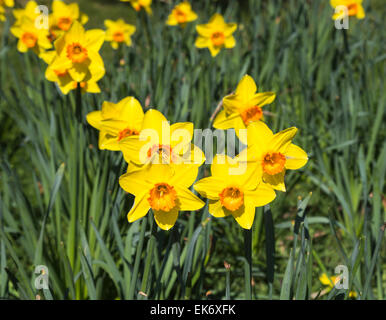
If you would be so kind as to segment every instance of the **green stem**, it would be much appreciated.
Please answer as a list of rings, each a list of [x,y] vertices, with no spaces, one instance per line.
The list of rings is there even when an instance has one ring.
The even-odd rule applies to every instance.
[[[246,257],[244,269],[245,291],[245,299],[248,300],[252,300],[252,285],[251,287],[252,271],[252,231],[250,230],[245,229],[244,232],[244,239],[245,259]]]
[[[144,273],[142,280],[141,291],[147,294],[148,281],[150,272],[154,259],[153,255],[156,238],[156,231],[157,229],[156,224],[153,217],[152,211],[150,211],[149,217],[151,220],[150,225],[151,233],[149,242],[147,248],[147,256],[145,264]]]
[[[139,269],[142,254],[142,250],[144,242],[147,220],[148,219],[144,218],[143,219],[141,226],[141,230],[139,243],[137,249],[136,256],[134,264],[133,274],[131,280],[129,292],[128,297],[129,300],[133,300],[135,289],[136,288]]]
[[[77,84],[76,93],[76,116],[78,120],[79,123],[82,123],[82,105],[81,88],[79,83]]]

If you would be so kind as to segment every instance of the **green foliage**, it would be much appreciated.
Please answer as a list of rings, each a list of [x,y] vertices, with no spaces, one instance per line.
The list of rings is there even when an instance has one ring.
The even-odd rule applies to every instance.
[[[384,299],[386,291],[386,253],[383,238],[385,215],[384,181],[386,172],[385,87],[383,75],[385,71],[384,7],[365,0],[366,19],[360,20],[350,19],[349,31],[335,30],[331,16],[333,11],[327,1],[203,1],[192,4],[200,19],[184,29],[164,25],[173,4],[154,1],[152,17],[141,13],[136,17],[131,7],[123,4],[81,1],[81,9],[90,15],[90,26],[103,28],[103,20],[125,14],[138,26],[131,47],[114,52],[107,42],[101,51],[108,74],[99,82],[103,93],[82,95],[82,124],[77,121],[75,91],[64,97],[54,85],[44,78],[45,64],[32,54],[19,54],[7,22],[2,26],[0,58],[0,298],[33,299],[38,295],[46,299],[246,299],[244,269],[251,273],[253,281],[250,296],[259,299],[331,299],[348,298],[348,291],[332,289],[327,295],[318,278],[324,272],[333,276],[335,265],[344,264],[349,268],[350,290],[357,292],[360,299]],[[264,109],[270,112],[264,116],[274,132],[294,125],[300,129],[294,142],[308,152],[310,159],[305,168],[295,172],[288,172],[286,177],[287,193],[279,195],[269,208],[258,208],[251,234],[245,237],[251,242],[252,258],[250,265],[244,256],[243,231],[232,218],[218,219],[211,217],[206,208],[198,212],[182,212],[174,228],[168,232],[157,229],[151,214],[129,225],[125,216],[134,200],[118,186],[118,178],[125,172],[126,164],[119,153],[97,150],[98,133],[85,122],[85,114],[101,107],[104,100],[116,102],[129,95],[135,96],[146,109],[152,106],[164,113],[171,122],[192,120],[197,128],[211,128],[210,118],[222,97],[234,90],[239,80],[246,72],[254,78],[260,91],[276,91],[276,101]],[[221,12],[227,21],[239,23],[236,48],[222,51],[214,60],[207,50],[194,48],[196,23],[206,23],[214,12]],[[36,265],[46,265],[49,270],[49,290],[37,290],[34,286]],[[203,166],[199,175],[203,176],[208,167]],[[224,267],[224,260],[232,266],[229,270]]]

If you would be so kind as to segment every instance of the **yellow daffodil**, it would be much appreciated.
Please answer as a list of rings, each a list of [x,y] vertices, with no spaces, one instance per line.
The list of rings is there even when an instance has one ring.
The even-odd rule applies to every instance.
[[[334,9],[339,6],[344,6],[348,9],[346,10],[341,10],[335,13],[332,18],[335,20],[342,19],[346,16],[346,11],[348,16],[354,16],[359,19],[363,19],[365,17],[365,13],[364,9],[362,5],[362,0],[330,0],[330,4]]]
[[[139,136],[129,136],[119,141],[120,147],[126,162],[135,164],[141,166],[150,163],[182,163],[196,165],[200,165],[205,161],[205,157],[200,148],[192,144],[193,130],[193,123],[189,122],[170,124],[162,113],[154,109],[150,109],[145,114],[141,130]]]
[[[50,32],[53,40],[57,38],[65,32],[69,30],[72,25],[74,21],[79,21],[83,25],[88,22],[88,16],[85,14],[80,12],[79,7],[77,3],[73,3],[67,4],[62,1],[58,0],[54,0],[52,6],[52,12],[49,18],[50,24]]]
[[[172,26],[179,25],[183,27],[189,22],[193,21],[197,19],[197,14],[193,11],[189,2],[188,1],[184,1],[184,2],[177,4],[173,9],[171,13],[168,17],[166,24]]]
[[[332,290],[335,285],[336,284],[340,282],[340,277],[338,276],[334,276],[328,277],[326,273],[323,273],[319,278],[320,281],[323,285],[328,286],[326,289],[325,293],[327,293]],[[349,293],[349,297],[351,298],[355,298],[357,297],[357,293],[354,291],[350,291]]]
[[[144,9],[148,14],[152,14],[151,3],[152,5],[152,0],[119,0],[122,2],[129,2],[136,11],[141,11],[139,10]]]
[[[137,137],[142,127],[144,115],[143,109],[138,101],[133,97],[127,97],[117,103],[107,102],[103,103],[101,111],[95,111],[88,114],[87,119],[88,123],[95,128],[100,131],[99,138],[99,148],[103,150],[104,149],[115,151],[120,151],[119,141],[126,137],[135,135]]]
[[[212,176],[200,180],[194,185],[194,189],[201,195],[209,199],[209,213],[215,217],[221,218],[232,215],[243,229],[251,229],[254,220],[256,207],[263,206],[273,201],[276,195],[272,188],[260,181],[254,178],[257,169],[257,164],[249,163],[244,163],[245,167],[242,166],[237,157],[233,159],[227,156],[221,155],[217,155],[214,159],[211,168]]]
[[[13,14],[16,20],[15,25],[20,23],[22,19],[27,18],[33,21],[40,15],[39,10],[37,10],[38,5],[37,2],[33,1],[28,1],[25,7],[21,9],[15,9],[13,10]]]
[[[127,216],[129,223],[133,222],[145,216],[151,208],[153,212],[155,220],[159,227],[164,230],[168,230],[173,227],[178,217],[179,211],[188,211],[199,210],[204,206],[204,202],[191,192],[189,188],[193,183],[197,176],[198,168],[192,168],[191,166],[182,164],[173,165],[157,164],[152,164],[139,171],[130,172],[120,177],[119,181],[120,185],[125,191],[134,195],[135,199],[134,204]]]
[[[5,21],[5,7],[14,7],[14,0],[0,0],[0,21]]]
[[[52,78],[53,72],[60,76],[68,73],[75,82],[80,83],[84,82],[86,78],[92,78],[96,81],[103,77],[105,70],[103,61],[98,52],[104,41],[105,34],[103,30],[96,29],[85,31],[83,27],[78,21],[74,21],[69,31],[67,32],[54,43],[56,54],[54,58],[47,68],[46,74],[46,78],[51,81],[57,81]]]
[[[48,37],[49,35],[48,30],[44,29],[36,28],[35,21],[30,19],[26,17],[22,17],[20,21],[12,26],[10,30],[13,35],[18,39],[17,48],[19,52],[26,52],[30,49],[38,55],[39,55],[46,50],[51,48],[52,45]]]
[[[275,92],[267,92],[257,93],[257,87],[252,77],[245,75],[239,83],[234,94],[231,94],[223,98],[222,105],[223,103],[223,108],[215,119],[213,126],[218,129],[226,129],[235,128],[237,135],[239,129],[244,129],[252,122],[263,120],[263,114],[262,107],[273,102],[276,96]],[[243,140],[241,136],[239,135],[240,139]]]
[[[111,42],[112,49],[118,49],[119,45],[123,43],[130,47],[132,43],[131,39],[131,35],[136,31],[136,27],[132,25],[125,23],[123,19],[118,19],[117,21],[105,20],[104,23],[107,29],[105,41]]]
[[[297,132],[297,128],[292,127],[275,134],[271,131],[265,123],[260,121],[249,124],[247,129],[248,147],[239,154],[240,159],[247,159],[248,161],[257,162],[258,166],[257,179],[261,180],[277,190],[286,191],[284,180],[285,173],[287,169],[294,170],[302,167],[308,162],[308,157],[304,150],[291,143]]]
[[[232,35],[237,28],[237,23],[226,23],[222,15],[216,13],[211,17],[210,21],[206,24],[201,24],[196,26],[196,29],[199,35],[196,40],[195,45],[198,48],[208,48],[210,52],[213,57],[219,53],[222,48],[231,48],[235,47],[236,43],[235,39]]]

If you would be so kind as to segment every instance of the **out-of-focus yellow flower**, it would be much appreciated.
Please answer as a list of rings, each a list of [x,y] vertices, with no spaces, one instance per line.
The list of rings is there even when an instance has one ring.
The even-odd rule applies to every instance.
[[[5,21],[5,7],[14,7],[14,0],[0,0],[0,21]]]
[[[66,77],[69,75],[74,82],[79,83],[82,88],[88,92],[93,92],[96,88],[93,83],[102,78],[105,73],[104,63],[98,52],[104,41],[105,34],[103,30],[97,29],[85,31],[83,27],[78,21],[74,21],[69,31],[54,42],[55,50],[55,54],[46,71],[46,78],[50,81],[58,82],[61,87],[69,85]],[[61,85],[58,81],[57,77],[66,82]]]
[[[107,102],[103,103],[101,111],[96,111],[92,112],[87,115],[87,120],[89,124],[100,131],[99,138],[99,148],[115,151],[120,151],[119,141],[126,137],[135,135],[137,137],[142,127],[144,115],[143,109],[138,101],[133,97],[127,97],[117,103]]]
[[[252,77],[245,75],[239,83],[234,94],[231,94],[223,98],[223,108],[215,119],[213,126],[218,129],[227,129],[234,128],[237,134],[239,129],[244,129],[252,122],[263,120],[263,114],[262,107],[273,102],[276,96],[275,92],[267,92],[257,93],[257,87]],[[239,134],[239,136],[242,141],[242,137]]]
[[[162,230],[168,230],[174,226],[180,211],[188,211],[199,210],[204,206],[204,202],[191,192],[189,188],[195,180],[198,172],[198,168],[193,168],[189,165],[179,164],[174,165],[160,164],[146,165],[142,170],[129,172],[121,177],[119,181],[120,185],[125,191],[134,195],[135,199],[134,204],[127,216],[129,223],[133,222],[143,217],[152,209],[156,223]]]
[[[168,17],[166,24],[172,26],[179,25],[183,27],[189,22],[196,20],[198,16],[197,15],[192,9],[190,4],[188,1],[184,1],[174,7],[171,13]]]
[[[62,1],[58,0],[54,0],[52,6],[52,12],[49,18],[50,24],[50,32],[53,40],[57,38],[70,29],[74,21],[79,21],[83,25],[87,23],[89,18],[86,14],[80,12],[79,7],[77,3],[73,3],[67,4]]]
[[[107,29],[106,36],[105,40],[111,42],[112,49],[118,49],[119,45],[124,43],[128,46],[131,46],[132,43],[131,36],[136,30],[135,26],[125,23],[123,19],[118,19],[117,21],[105,20],[104,23]]]
[[[293,170],[301,168],[307,163],[308,159],[306,152],[296,145],[292,144],[292,141],[297,132],[297,128],[292,127],[275,134],[272,132],[264,122],[259,121],[250,123],[247,128],[248,147],[239,154],[239,158],[248,161],[257,162],[258,168],[256,175],[257,180],[261,179],[273,188],[282,191],[286,191],[284,180],[285,173],[287,169]]]
[[[34,1],[28,1],[25,7],[21,9],[15,9],[13,10],[13,14],[16,20],[15,25],[21,23],[21,21],[25,18],[27,18],[33,21],[35,21],[35,19],[39,17],[40,13],[39,14],[39,10],[37,10],[38,4]]]
[[[231,48],[235,47],[236,43],[235,39],[232,35],[237,28],[237,23],[226,23],[222,15],[217,13],[211,17],[210,21],[206,24],[201,24],[196,26],[196,29],[199,35],[196,40],[195,45],[198,48],[208,48],[210,52],[213,57],[219,53],[222,48]]]
[[[339,6],[344,6],[348,9],[346,10],[341,10],[333,15],[332,17],[334,20],[343,19],[346,15],[351,16],[356,16],[356,18],[361,19],[365,18],[365,13],[364,9],[362,5],[362,0],[330,0],[330,4],[334,9]]]
[[[209,213],[215,217],[221,218],[232,215],[243,229],[251,229],[254,220],[256,207],[263,206],[273,201],[276,195],[273,189],[269,186],[254,178],[255,174],[258,169],[257,164],[249,163],[240,163],[237,157],[233,159],[227,156],[221,155],[217,155],[214,159],[211,168],[212,176],[200,180],[194,185],[194,189],[204,197],[209,198]]]
[[[190,164],[194,166],[200,165],[205,161],[205,157],[201,149],[192,144],[193,132],[193,123],[187,122],[170,124],[162,113],[154,109],[149,109],[145,114],[142,128],[138,136],[129,136],[119,141],[120,147],[126,162],[142,166],[149,163],[157,163],[172,164],[181,163]]]
[[[147,13],[151,15],[152,14],[151,3],[152,5],[152,0],[119,0],[122,2],[129,2],[136,11],[141,11],[139,10],[144,9]]]
[[[335,285],[336,284],[340,282],[340,277],[338,276],[334,276],[328,277],[326,273],[323,273],[319,278],[320,282],[324,285],[329,287],[327,289],[326,287],[326,293],[332,290]],[[349,293],[349,297],[351,298],[355,298],[357,297],[357,293],[354,291],[350,291]]]
[[[43,28],[36,28],[35,21],[30,19],[26,17],[22,17],[19,21],[12,26],[10,30],[13,35],[18,39],[17,47],[18,51],[24,53],[31,49],[34,52],[39,55],[46,50],[51,48],[52,45],[48,38],[49,34],[48,30]]]

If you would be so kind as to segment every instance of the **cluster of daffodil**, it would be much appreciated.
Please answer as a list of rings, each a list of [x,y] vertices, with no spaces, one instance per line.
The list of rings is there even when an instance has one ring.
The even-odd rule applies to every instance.
[[[120,185],[127,192],[135,196],[134,204],[127,216],[130,223],[146,215],[151,208],[156,221],[160,228],[167,230],[174,226],[180,211],[194,211],[203,207],[205,203],[188,189],[197,178],[199,168],[205,160],[205,156],[199,147],[192,144],[193,124],[188,122],[169,125],[165,116],[155,109],[149,109],[145,114],[140,104],[134,97],[127,97],[118,103],[104,102],[101,111],[95,111],[87,115],[88,123],[99,130],[99,148],[115,151],[121,151],[128,165],[128,172],[120,178]],[[308,158],[306,153],[292,142],[298,129],[292,128],[274,134],[262,120],[263,116],[261,108],[275,99],[275,93],[257,93],[256,83],[247,75],[242,78],[234,93],[223,98],[224,109],[219,113],[214,122],[214,127],[220,129],[233,128],[248,146],[235,159],[224,155],[217,155],[213,160],[210,177],[205,177],[194,184],[194,189],[203,197],[209,200],[209,213],[215,217],[233,216],[243,229],[251,229],[254,220],[255,208],[269,204],[276,196],[275,190],[285,191],[284,177],[286,170],[302,168],[307,162]],[[243,135],[240,129],[246,129],[247,134]]]

